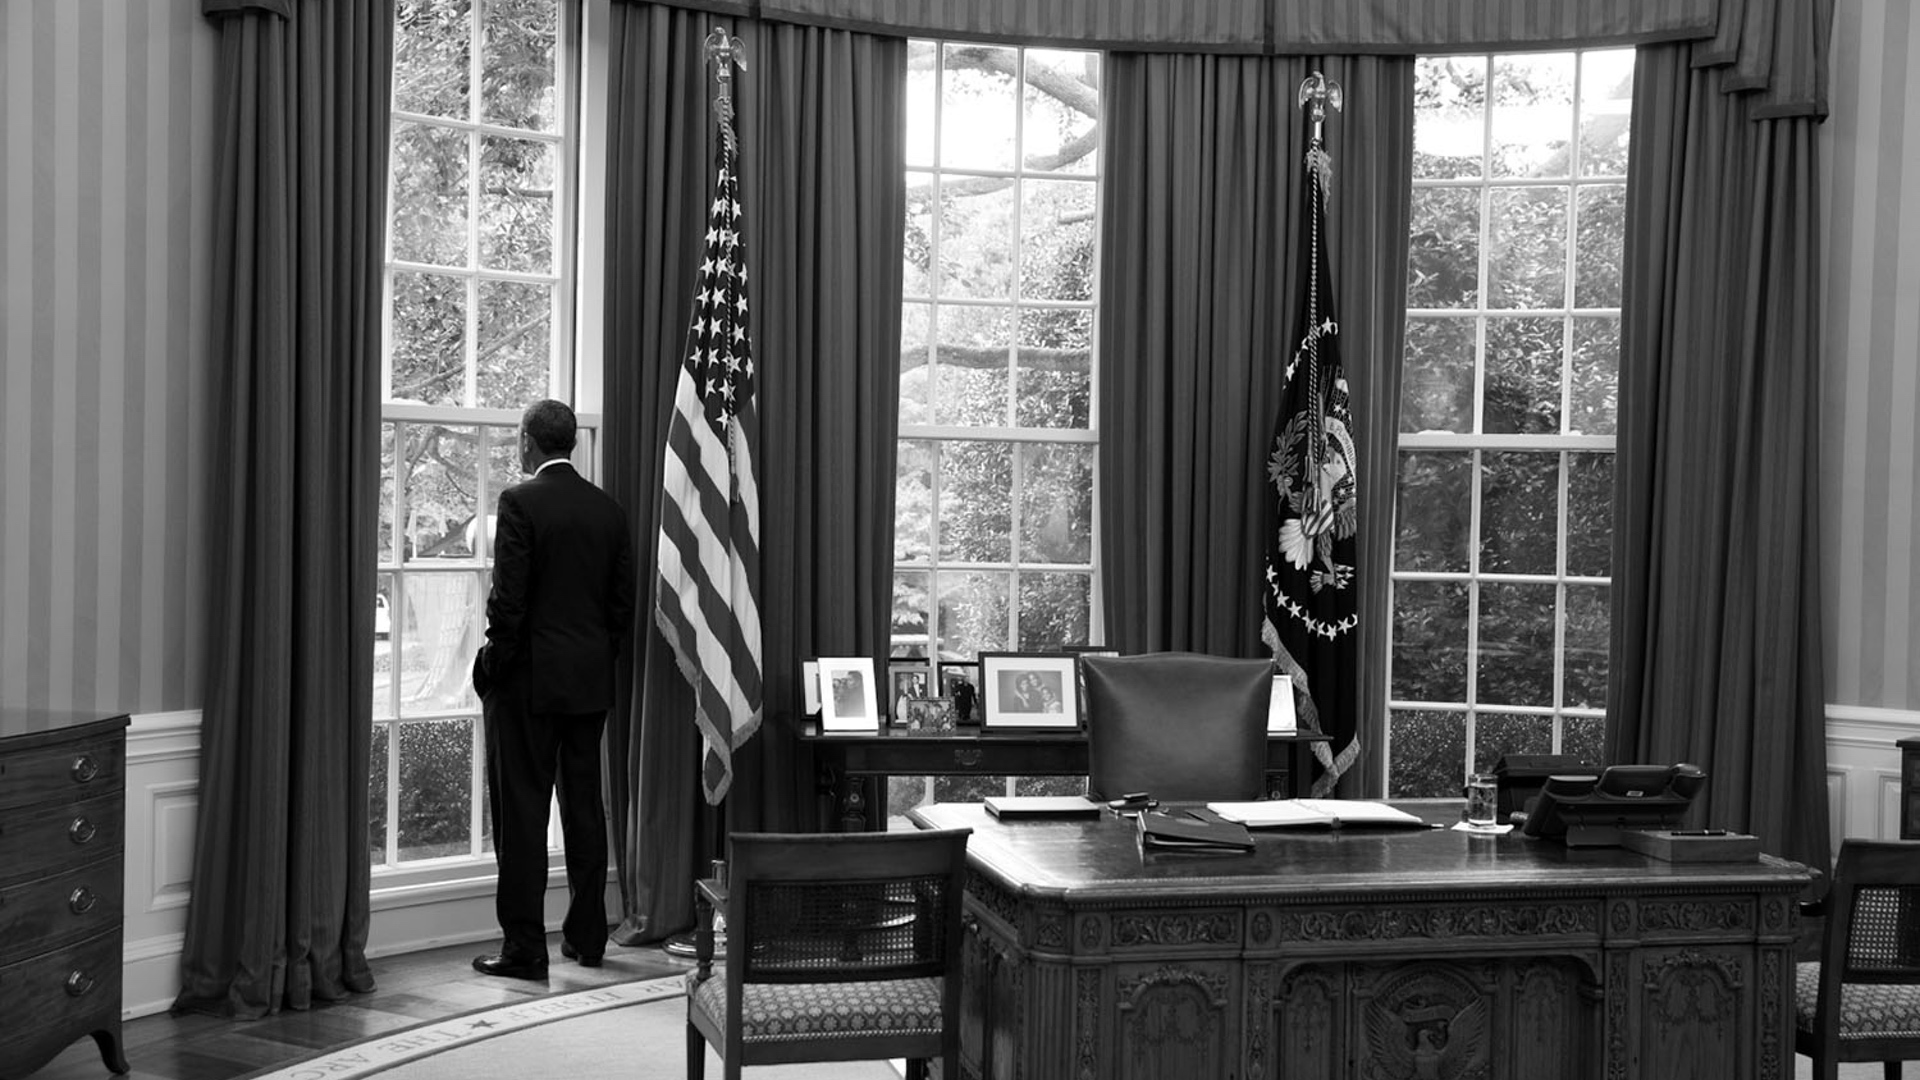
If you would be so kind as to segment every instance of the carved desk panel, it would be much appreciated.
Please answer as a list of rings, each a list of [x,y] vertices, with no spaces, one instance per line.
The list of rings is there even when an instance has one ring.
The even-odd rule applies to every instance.
[[[1517,834],[1491,838],[1448,831],[1262,831],[1252,855],[1143,854],[1124,819],[1001,822],[970,803],[915,810],[920,826],[971,827],[963,1073],[995,1080],[1148,1080],[1176,1076],[1303,1080],[1529,1080],[1542,1076],[1604,1080],[1787,1080],[1792,1074],[1792,956],[1805,868],[1769,857],[1745,864],[1668,864],[1621,849],[1574,849]],[[1457,820],[1458,802],[1435,807],[1436,819]]]

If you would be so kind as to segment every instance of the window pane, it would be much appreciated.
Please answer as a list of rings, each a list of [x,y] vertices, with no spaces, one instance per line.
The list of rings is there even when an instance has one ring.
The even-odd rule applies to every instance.
[[[1019,312],[1020,339],[1017,354],[1018,375],[1015,424],[1026,427],[1089,429],[1092,380],[1092,310],[1084,309],[1023,308]]]
[[[1553,703],[1554,636],[1556,585],[1485,582],[1480,586],[1479,641],[1477,653],[1477,701],[1489,704],[1551,707]]]
[[[470,662],[484,639],[484,590],[479,575],[469,572],[439,573],[415,572],[405,576],[403,625],[399,627],[402,716],[480,707],[470,683]]]
[[[1635,57],[1632,50],[1611,50],[1584,54],[1581,60],[1580,111],[1581,174],[1585,176],[1606,175],[1624,175],[1626,171],[1631,120],[1632,89]]]
[[[378,511],[378,533],[376,562],[384,565],[399,561],[395,545],[395,523],[396,447],[399,436],[394,423],[384,422],[381,427],[381,481]]]
[[[1018,108],[1015,83],[1017,52],[1010,48],[968,44],[949,44],[944,47],[945,74],[941,106],[941,166],[948,168],[1007,170],[1015,166],[1014,141]]]
[[[1010,180],[991,179],[949,180],[942,185],[938,245],[940,268],[938,287],[942,296],[1003,300],[1012,299],[1014,255],[1016,190]]]
[[[517,426],[487,427],[489,450],[487,493],[485,502],[487,554],[491,555],[497,524],[497,506],[500,492],[526,478],[521,464]]]
[[[394,692],[396,634],[395,617],[398,607],[392,574],[379,574],[377,580],[375,623],[373,648],[374,656],[373,668],[372,715],[376,718],[390,718],[395,715]]]
[[[481,140],[481,183],[479,193],[479,240],[480,264],[484,269],[526,273],[546,274],[553,272],[555,221],[554,194],[556,146],[550,142],[485,136]]]
[[[1408,308],[1474,308],[1479,298],[1477,279],[1480,236],[1480,192],[1471,188],[1415,188],[1412,194],[1409,257]]]
[[[1599,709],[1605,707],[1609,657],[1610,591],[1609,586],[1569,584],[1566,588],[1564,707]]]
[[[917,562],[926,560],[932,553],[933,511],[933,480],[936,463],[935,444],[922,440],[902,440],[896,445],[895,562]]]
[[[465,392],[466,284],[461,278],[396,270],[391,273],[392,311],[390,351],[392,381],[387,400],[438,405],[462,405]]]
[[[1619,320],[1617,316],[1583,317],[1572,319],[1573,353],[1571,368],[1571,412],[1568,423],[1570,433],[1613,436],[1617,431]]]
[[[934,424],[996,427],[1008,423],[1009,359],[1013,330],[1012,309],[1000,306],[942,305],[937,308],[939,346],[935,376]]]
[[[912,118],[907,125],[904,151],[906,164],[919,169],[935,165],[935,125],[931,119],[935,117],[939,56],[939,48],[935,43],[923,40],[910,40],[908,47],[907,70],[903,101],[907,117]],[[910,172],[907,185],[911,191],[916,182]]]
[[[485,0],[483,25],[482,102],[483,117],[490,123],[530,131],[552,132],[557,130],[555,79],[559,6],[556,0]]]
[[[1472,318],[1412,316],[1408,320],[1402,379],[1402,401],[1400,431],[1470,433],[1473,423],[1473,398],[1476,352],[1476,320]]]
[[[929,276],[932,258],[935,195],[934,183],[929,173],[908,172],[906,179],[905,240],[903,254],[903,279],[902,294],[906,297],[925,297],[930,295],[932,286]]]
[[[400,819],[397,826],[401,861],[469,854],[470,848],[470,818],[472,803],[473,722],[469,719],[408,723],[399,728],[399,762]]]
[[[1401,451],[1399,458],[1395,514],[1395,570],[1462,572],[1468,571],[1470,551],[1472,452]]]
[[[390,241],[394,259],[456,268],[467,266],[469,139],[462,130],[407,121],[395,121],[392,152],[392,200]]]
[[[1556,452],[1505,452],[1488,450],[1482,453],[1481,494],[1482,499],[1480,569],[1489,573],[1552,574],[1556,570],[1557,554],[1560,455]]]
[[[894,581],[889,656],[927,656],[930,637],[930,614],[929,575],[922,571],[900,571],[895,574]]]
[[[1023,468],[1020,531],[1023,563],[1090,563],[1092,556],[1093,447],[1082,444],[1027,444],[1020,450]]]
[[[475,441],[475,427],[416,423],[407,427],[409,437],[403,466],[406,561],[472,557],[475,537],[470,529],[477,511],[476,489],[479,472]]]
[[[1567,188],[1493,188],[1489,194],[1488,307],[1498,309],[1554,309],[1566,306]]]
[[[471,16],[468,0],[399,0],[396,11],[393,105],[394,110],[467,120]]]
[[[1391,696],[1397,700],[1435,702],[1463,702],[1466,697],[1468,586],[1463,582],[1396,581],[1394,585],[1394,629]]]
[[[1626,188],[1624,184],[1582,187],[1578,192],[1577,215],[1578,226],[1574,306],[1584,308],[1619,307],[1621,302],[1621,280],[1624,245]]]
[[[931,424],[934,420],[931,410],[931,376],[930,349],[932,318],[932,306],[924,303],[903,304],[902,315],[900,373],[900,404],[899,423],[904,426]]]
[[[1025,651],[1053,651],[1066,644],[1085,642],[1087,636],[1090,601],[1090,575],[1075,573],[1024,572],[1019,575],[1019,649]]]
[[[973,657],[984,651],[1006,651],[1008,647],[1008,625],[1010,613],[1009,575],[1003,572],[948,572],[940,575],[939,645],[941,657]]]
[[[939,556],[945,562],[1005,562],[1011,559],[1011,537],[1012,445],[1005,442],[952,441],[945,443],[940,459]]]
[[[1445,179],[1481,176],[1485,136],[1483,109],[1486,99],[1487,58],[1481,57],[1420,57],[1416,62],[1415,108],[1416,112],[1413,170],[1414,179]]]
[[[1078,181],[1045,181],[1029,179],[1022,183],[1021,244],[1021,296],[1025,299],[1048,300],[1092,300],[1094,236],[1094,185]]]
[[[368,798],[369,821],[368,842],[371,863],[375,866],[386,865],[387,810],[389,783],[389,741],[392,727],[388,724],[376,722],[372,726],[369,767]]]
[[[1584,761],[1597,764],[1606,761],[1605,740],[1606,720],[1602,717],[1566,717],[1562,723],[1562,738],[1560,753],[1574,755]]]
[[[1605,577],[1610,575],[1611,535],[1611,516],[1614,454],[1610,453],[1569,453],[1567,560],[1567,573],[1574,576]]]
[[[479,281],[479,321],[476,346],[476,397],[479,406],[518,409],[551,395],[550,381],[552,286],[527,282]]]
[[[1533,433],[1560,434],[1562,358],[1565,328],[1561,318],[1489,317],[1486,326],[1486,373],[1483,430],[1489,434]]]
[[[1393,798],[1459,797],[1463,781],[1466,750],[1464,715],[1460,713],[1393,710],[1389,718],[1390,751],[1388,797]]]
[[[1561,177],[1570,176],[1569,143],[1573,130],[1574,55],[1570,54],[1527,54],[1496,56],[1493,65],[1492,116],[1493,176]]]
[[[1100,53],[1030,49],[1025,53],[1024,114],[1021,130],[1025,168],[1037,171],[1093,173],[1096,161]]]
[[[1501,756],[1508,754],[1544,755],[1552,753],[1553,719],[1552,715],[1527,715],[1495,714],[1480,712],[1475,717],[1474,771],[1490,771]]]

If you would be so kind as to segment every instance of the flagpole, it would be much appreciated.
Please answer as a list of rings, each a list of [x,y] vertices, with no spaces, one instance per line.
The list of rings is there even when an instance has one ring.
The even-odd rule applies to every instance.
[[[716,25],[702,42],[707,62],[714,67],[715,88],[714,113],[729,163],[737,151],[732,94],[733,70],[747,68],[742,40]],[[727,805],[724,786],[707,790],[709,811],[704,815],[703,841],[707,844],[711,878],[726,883]],[[734,481],[729,495],[735,499],[743,497],[736,469],[752,467],[736,425],[728,422],[726,434],[727,472]],[[698,952],[693,931],[670,935],[663,948],[670,955],[683,958],[695,958]],[[714,912],[712,959],[724,959],[726,948],[724,911]],[[712,750],[708,735],[702,734],[694,764],[696,775],[704,776],[707,759]],[[704,677],[687,672],[697,691]],[[744,295],[744,270],[737,282]],[[687,657],[679,657],[684,671],[689,667]],[[696,297],[695,331],[700,324]],[[756,631],[754,649],[757,668],[758,639]],[[731,769],[729,756],[726,774],[730,785]],[[756,692],[754,713],[757,721],[758,705]]]

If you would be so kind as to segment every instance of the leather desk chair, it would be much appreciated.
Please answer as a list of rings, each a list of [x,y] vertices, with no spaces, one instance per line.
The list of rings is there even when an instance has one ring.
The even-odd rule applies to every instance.
[[[1082,656],[1088,702],[1089,794],[1108,800],[1143,791],[1162,801],[1245,801],[1265,796],[1265,747],[1273,668],[1269,660],[1228,658],[1185,652],[1165,652],[1122,657]]]

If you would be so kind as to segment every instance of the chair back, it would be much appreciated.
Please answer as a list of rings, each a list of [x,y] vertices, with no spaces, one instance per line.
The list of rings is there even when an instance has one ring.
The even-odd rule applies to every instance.
[[[1832,971],[1840,983],[1920,983],[1920,841],[1844,839],[1827,902],[1828,918],[1823,949],[1823,976]]]
[[[745,983],[814,983],[938,977],[959,969],[967,829],[887,833],[797,834],[737,833],[730,838],[727,913],[729,979]]]
[[[1186,652],[1167,652],[1118,657],[1082,656],[1088,706],[1089,793],[1104,800],[1143,790],[1164,801],[1251,800],[1264,795],[1267,721],[1274,665],[1268,660],[1226,658]]]

